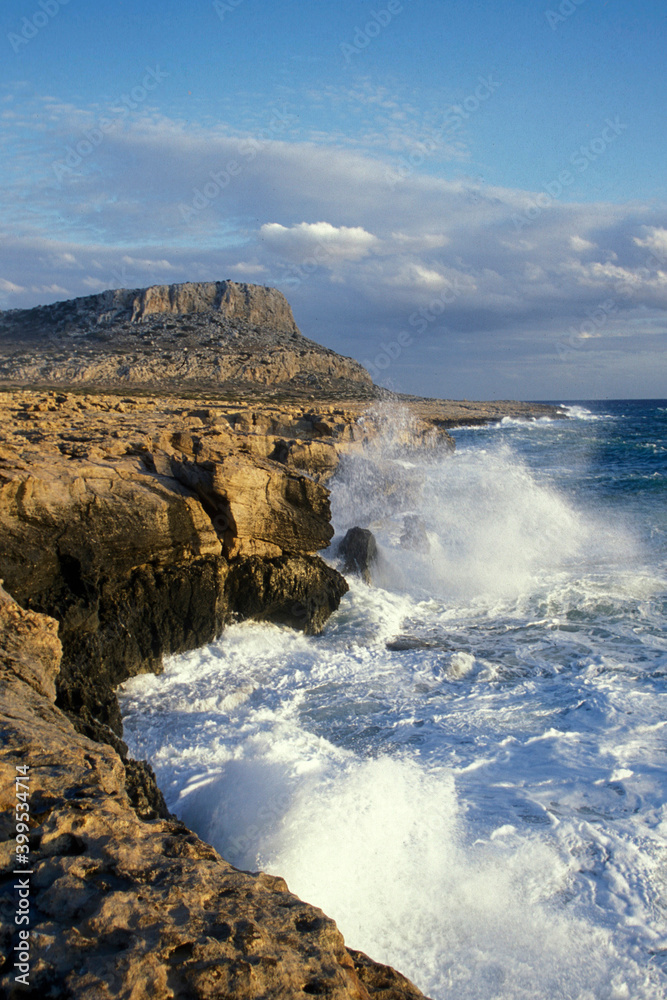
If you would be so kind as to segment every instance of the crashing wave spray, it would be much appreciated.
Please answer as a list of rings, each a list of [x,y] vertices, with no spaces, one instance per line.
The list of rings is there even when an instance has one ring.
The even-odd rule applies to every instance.
[[[346,456],[337,475],[332,500],[333,519],[338,537],[354,524],[373,530],[383,554],[376,582],[385,587],[448,600],[497,595],[512,597],[532,586],[545,570],[552,573],[572,561],[592,539],[591,527],[548,483],[540,482],[508,447],[452,454],[433,439],[426,450],[414,434],[409,415],[399,411],[393,414],[385,411],[381,432],[362,453]]]
[[[474,445],[453,456],[410,446],[410,427],[398,421],[359,454],[347,456],[333,485],[332,503],[338,535],[354,523],[373,528],[384,560],[382,586],[369,587],[355,579],[337,614],[318,638],[251,623],[230,628],[216,644],[170,662],[163,677],[134,678],[125,705],[126,731],[139,755],[150,757],[169,796],[168,805],[240,868],[264,867],[287,878],[290,889],[322,908],[339,923],[348,944],[401,969],[435,1000],[567,1000],[663,1000],[666,926],[662,912],[664,863],[664,718],[650,684],[664,689],[664,660],[657,658],[662,637],[651,616],[650,588],[616,572],[633,552],[619,531],[583,511],[583,492],[574,504],[553,486],[546,470],[559,430],[546,426],[476,434]],[[539,444],[537,472],[517,457],[521,441],[534,433]],[[406,517],[424,528],[406,540]],[[392,642],[406,629],[417,642]]]

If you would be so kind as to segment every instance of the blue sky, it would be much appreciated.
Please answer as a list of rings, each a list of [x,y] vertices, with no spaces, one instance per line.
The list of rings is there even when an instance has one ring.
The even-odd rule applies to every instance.
[[[431,0],[273,0],[219,0],[215,3],[7,0],[0,11],[0,172],[0,308],[28,306],[115,287],[225,278],[275,285],[286,292],[304,334],[367,363],[377,381],[402,391],[456,397],[572,398],[666,395],[667,208],[664,56],[667,16],[663,3],[623,0],[572,0],[490,3]]]

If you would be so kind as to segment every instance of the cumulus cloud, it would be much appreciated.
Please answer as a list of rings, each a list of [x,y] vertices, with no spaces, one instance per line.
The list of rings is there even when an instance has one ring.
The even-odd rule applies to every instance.
[[[345,260],[356,261],[368,255],[378,243],[377,237],[360,226],[351,227],[345,226],[336,227],[327,222],[308,223],[304,222],[289,227],[276,223],[267,223],[260,228],[260,237],[270,249],[293,259],[311,255],[318,247],[324,256],[333,260]]]
[[[637,246],[647,248],[655,258],[661,263],[667,263],[667,228],[652,226],[646,226],[641,228],[644,234],[642,237],[635,237],[634,241]]]
[[[573,250],[580,253],[596,249],[596,244],[579,236],[574,235],[570,237],[570,244]]]

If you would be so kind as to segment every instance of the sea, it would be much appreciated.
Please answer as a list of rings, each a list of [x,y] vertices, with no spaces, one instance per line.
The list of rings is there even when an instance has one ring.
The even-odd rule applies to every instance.
[[[390,407],[382,412],[383,433],[366,451],[346,457],[330,485],[336,540],[323,556],[338,567],[337,543],[351,525],[371,528],[379,553],[372,586],[351,576],[349,592],[320,635],[311,637],[267,623],[236,623],[208,647],[168,659],[162,676],[136,676],[120,691],[126,738],[134,755],[152,762],[169,808],[238,868],[281,874],[291,890],[335,919],[348,945],[402,971],[432,1000],[665,1000],[667,988],[667,400],[604,401],[568,403],[567,419],[505,420],[493,426],[455,429],[456,451],[415,445],[408,414]]]

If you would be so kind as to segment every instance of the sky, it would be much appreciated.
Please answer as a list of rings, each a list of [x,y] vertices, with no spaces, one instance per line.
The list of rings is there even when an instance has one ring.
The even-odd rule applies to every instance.
[[[583,399],[667,396],[667,177],[666,78],[667,7],[656,0],[488,0],[230,0],[113,2],[109,0],[4,0],[0,13],[0,309],[22,308],[120,287],[230,279],[275,286],[285,292],[303,334],[367,365],[376,382],[400,392],[455,398]]]

